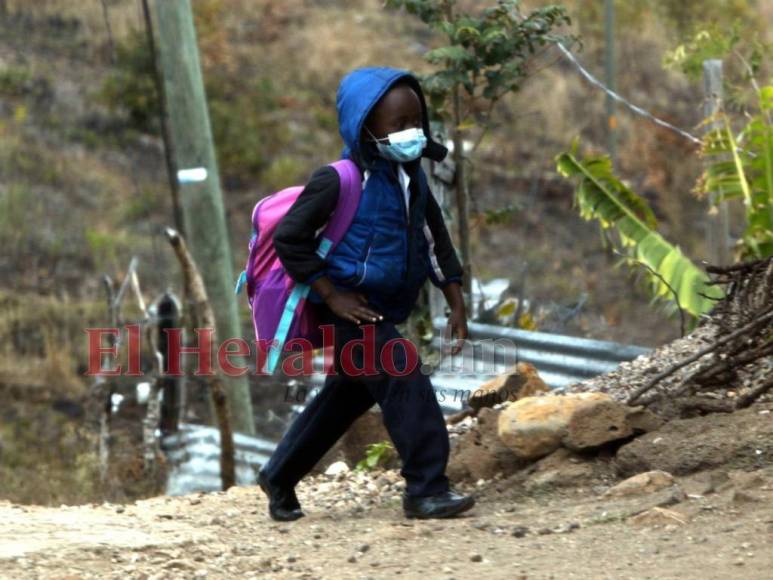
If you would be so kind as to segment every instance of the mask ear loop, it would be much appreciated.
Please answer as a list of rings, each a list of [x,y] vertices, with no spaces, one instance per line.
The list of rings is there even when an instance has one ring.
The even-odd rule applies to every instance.
[[[367,125],[363,125],[363,127],[368,133],[374,142],[379,143],[377,142],[385,141],[389,141],[388,137],[382,138],[380,139],[375,137],[372,133],[368,128]]]

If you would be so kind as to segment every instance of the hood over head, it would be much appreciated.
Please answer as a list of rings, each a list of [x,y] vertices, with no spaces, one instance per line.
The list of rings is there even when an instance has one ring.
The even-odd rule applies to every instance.
[[[339,130],[345,144],[342,157],[347,158],[355,157],[362,158],[362,149],[360,138],[363,125],[369,113],[384,94],[399,81],[403,80],[414,89],[420,100],[422,111],[422,125],[428,142],[421,156],[436,161],[442,161],[448,152],[447,148],[432,138],[429,123],[429,117],[425,98],[418,79],[409,71],[384,67],[367,67],[353,70],[343,78],[339,86],[336,103],[338,114]]]

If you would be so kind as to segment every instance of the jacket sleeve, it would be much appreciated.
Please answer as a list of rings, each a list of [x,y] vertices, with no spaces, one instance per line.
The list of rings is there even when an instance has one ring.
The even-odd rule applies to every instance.
[[[430,278],[434,285],[441,288],[452,282],[457,282],[461,283],[463,272],[462,266],[459,260],[444,221],[442,212],[431,191],[428,198],[424,231],[428,244],[428,254]]]
[[[279,259],[290,277],[296,282],[309,284],[324,274],[325,261],[317,255],[318,235],[335,208],[338,200],[340,185],[340,179],[335,169],[326,165],[314,172],[306,186],[277,226],[272,239]]]

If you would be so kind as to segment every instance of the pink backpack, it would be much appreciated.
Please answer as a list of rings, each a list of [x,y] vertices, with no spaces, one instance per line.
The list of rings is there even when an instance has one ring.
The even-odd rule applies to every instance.
[[[253,233],[248,246],[249,256],[244,270],[239,277],[235,291],[237,295],[246,284],[248,301],[251,309],[256,338],[269,348],[264,371],[272,374],[276,371],[282,350],[287,341],[298,338],[307,339],[315,349],[321,345],[321,335],[314,309],[306,300],[310,287],[305,284],[295,283],[286,272],[275,251],[272,238],[279,223],[303,190],[304,186],[295,186],[281,190],[262,199],[256,204],[252,213]],[[330,165],[338,172],[341,186],[336,207],[322,233],[317,254],[323,258],[340,242],[350,225],[358,206],[361,195],[361,178],[359,170],[355,163],[349,160],[340,160]]]

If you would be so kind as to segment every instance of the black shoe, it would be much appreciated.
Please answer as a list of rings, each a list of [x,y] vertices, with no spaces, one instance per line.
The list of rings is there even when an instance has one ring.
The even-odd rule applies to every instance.
[[[302,511],[294,489],[288,489],[273,485],[268,481],[265,473],[261,470],[258,475],[258,484],[269,500],[269,514],[271,518],[277,521],[291,521],[299,519],[305,515]]]
[[[450,490],[439,494],[423,497],[407,496],[403,495],[403,507],[406,518],[445,518],[450,517],[471,509],[475,503],[475,499],[471,496],[464,496]]]

